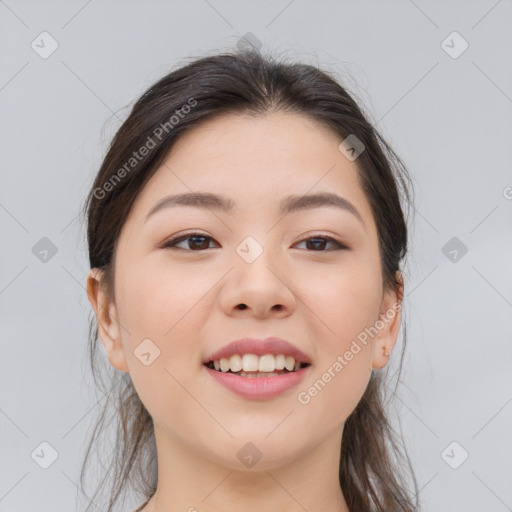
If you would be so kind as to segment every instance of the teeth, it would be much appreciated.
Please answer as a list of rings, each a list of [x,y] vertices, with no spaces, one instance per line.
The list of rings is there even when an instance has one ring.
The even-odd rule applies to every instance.
[[[218,371],[227,372],[230,370],[234,373],[241,372],[257,372],[272,373],[276,371],[285,369],[289,371],[296,371],[300,369],[301,365],[300,361],[296,361],[292,356],[286,356],[282,354],[275,355],[269,354],[258,356],[254,354],[245,354],[242,356],[237,354],[227,358],[223,358],[213,361],[214,368]]]
[[[275,357],[272,355],[264,355],[259,357],[259,362],[258,371],[263,372],[274,372],[275,368]]]
[[[281,354],[275,356],[275,369],[278,370],[283,370],[285,366],[285,356]]]
[[[229,368],[230,368],[232,372],[237,372],[243,369],[243,361],[241,356],[239,355],[234,355],[229,358]]]
[[[220,363],[220,368],[222,372],[227,372],[230,368],[230,362],[229,360],[225,358],[221,358]]]
[[[271,377],[278,376],[281,374],[274,372],[239,372],[237,375],[248,378],[252,378]]]
[[[259,365],[259,357],[253,354],[244,354],[242,358],[243,371],[245,372],[252,371],[258,371]]]

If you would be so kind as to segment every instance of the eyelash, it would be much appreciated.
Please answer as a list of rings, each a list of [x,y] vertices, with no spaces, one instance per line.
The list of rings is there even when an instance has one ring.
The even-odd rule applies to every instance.
[[[180,248],[175,245],[190,238],[196,238],[196,237],[214,240],[212,237],[198,233],[190,233],[190,234],[179,236],[171,239],[164,243],[163,248],[174,249],[181,250],[189,252],[201,252],[206,249],[195,250],[187,249]],[[331,237],[327,236],[319,236],[310,236],[300,241],[299,243],[314,239],[320,239],[335,244],[336,248],[334,249],[316,251],[313,250],[307,252],[329,252],[338,250],[349,249],[348,247],[337,240]]]

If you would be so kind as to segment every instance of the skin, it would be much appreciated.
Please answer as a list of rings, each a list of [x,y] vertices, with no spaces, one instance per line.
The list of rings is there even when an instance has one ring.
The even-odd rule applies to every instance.
[[[201,511],[260,511],[269,507],[285,512],[309,510],[349,512],[338,481],[340,445],[345,420],[356,407],[368,383],[372,370],[384,367],[395,344],[400,324],[399,311],[308,404],[301,404],[296,396],[317,381],[365,328],[373,325],[401,299],[401,289],[383,291],[376,225],[368,201],[358,181],[356,162],[349,161],[337,148],[343,139],[318,123],[301,115],[279,112],[256,118],[232,114],[211,119],[183,135],[169,152],[164,163],[139,194],[122,229],[115,254],[114,301],[106,295],[98,269],[92,269],[87,280],[88,296],[98,320],[100,336],[111,364],[120,371],[129,372],[139,396],[153,418],[158,458],[158,488],[144,512]],[[301,385],[274,399],[258,401],[240,398],[215,382],[201,364],[208,355],[229,342],[244,336],[264,338],[272,334],[288,340],[309,355],[313,364]],[[233,213],[183,206],[162,209],[144,222],[145,215],[166,195],[193,191],[215,192],[229,197],[237,204]],[[359,210],[363,223],[350,213],[329,205],[279,216],[277,208],[283,196],[329,191],[348,199]],[[250,235],[264,248],[262,254],[250,264],[237,254],[236,247]],[[151,339],[161,354],[147,367],[132,353],[143,339]],[[236,454],[247,442],[252,442],[263,455],[251,469],[243,466]],[[195,233],[212,238],[183,240],[177,249],[161,248],[172,236]],[[311,237],[331,236],[350,248],[334,251],[335,244],[306,244]]]

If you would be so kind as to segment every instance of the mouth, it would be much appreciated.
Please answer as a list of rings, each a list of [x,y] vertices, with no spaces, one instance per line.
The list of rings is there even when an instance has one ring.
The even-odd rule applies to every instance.
[[[209,361],[203,365],[216,372],[235,375],[246,378],[262,378],[275,377],[297,372],[311,365],[309,362],[296,361],[293,357],[280,354],[276,355],[268,354],[262,356],[258,356],[254,354],[245,354],[243,355],[234,355],[229,358],[222,358],[218,360]]]
[[[295,388],[303,381],[311,366],[310,362],[297,361],[291,356],[265,354],[261,356],[251,354],[235,355],[230,357],[207,361],[202,366],[215,382],[236,395],[249,400],[271,400]]]
[[[262,378],[277,377],[293,373],[303,374],[305,368],[311,365],[312,361],[310,357],[293,344],[283,339],[274,336],[270,336],[264,339],[250,338],[242,338],[234,341],[210,354],[207,358],[203,359],[203,365],[214,372],[213,375],[220,374],[227,374],[226,377],[234,378],[234,376],[249,378]]]

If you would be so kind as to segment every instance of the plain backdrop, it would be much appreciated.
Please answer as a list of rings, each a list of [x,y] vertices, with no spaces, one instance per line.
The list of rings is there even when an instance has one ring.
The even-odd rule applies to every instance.
[[[411,253],[408,261],[405,306],[408,344],[398,402],[400,421],[417,478],[424,512],[505,512],[512,509],[512,325],[512,137],[512,4],[511,0],[452,1],[229,1],[225,0],[157,1],[39,1],[0,0],[0,227],[1,231],[0,276],[1,355],[0,360],[0,512],[48,512],[84,510],[76,501],[78,478],[86,434],[99,408],[86,360],[87,324],[91,310],[84,290],[88,266],[78,212],[111,138],[133,101],[152,83],[187,58],[235,47],[248,39],[265,51],[280,52],[336,73],[409,168],[416,186],[415,220],[411,228]],[[399,349],[389,363],[396,366]]]

